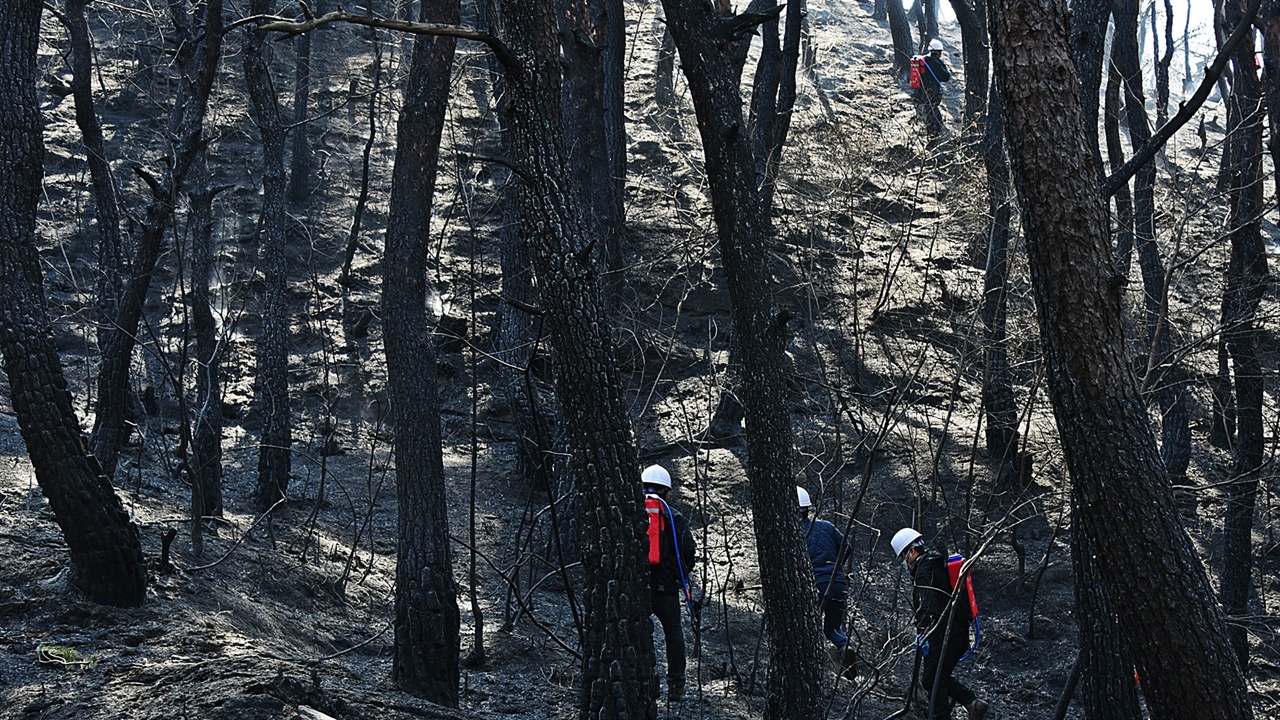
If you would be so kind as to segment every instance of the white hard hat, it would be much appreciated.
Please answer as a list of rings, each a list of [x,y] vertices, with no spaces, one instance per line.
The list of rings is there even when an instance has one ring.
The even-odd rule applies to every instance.
[[[896,557],[901,557],[906,549],[922,539],[922,534],[918,531],[912,528],[902,528],[892,537],[891,544]]]
[[[641,476],[642,482],[646,485],[658,486],[670,489],[672,486],[670,475],[666,469],[659,465],[654,464],[644,469]]]
[[[929,49],[932,51],[940,51],[944,49],[944,46],[941,40],[937,38],[935,38],[929,41]]]
[[[796,486],[797,495],[799,507],[803,509],[811,507],[811,500],[808,492],[803,488],[799,486]]]

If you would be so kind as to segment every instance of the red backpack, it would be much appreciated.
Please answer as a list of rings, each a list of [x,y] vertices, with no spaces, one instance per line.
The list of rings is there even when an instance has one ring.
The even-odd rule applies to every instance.
[[[647,533],[649,543],[648,556],[650,566],[660,564],[661,558],[660,546],[662,534],[666,529],[666,522],[665,503],[657,495],[645,495],[645,508],[648,520]]]
[[[920,89],[922,85],[922,77],[925,70],[925,63],[924,58],[920,56],[911,58],[909,72],[909,84],[911,89]]]
[[[964,583],[974,628],[974,640],[972,645],[960,661],[968,659],[976,650],[981,642],[981,625],[979,617],[979,610],[972,582],[972,573],[965,574]],[[957,554],[949,555],[947,566],[951,585],[953,589],[956,587],[964,561],[964,556]]]

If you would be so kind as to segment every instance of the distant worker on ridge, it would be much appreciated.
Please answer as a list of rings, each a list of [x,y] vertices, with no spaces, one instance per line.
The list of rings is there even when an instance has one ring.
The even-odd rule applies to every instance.
[[[969,720],[983,720],[988,710],[988,703],[978,699],[972,691],[953,677],[954,668],[969,649],[969,628],[972,618],[969,602],[962,600],[953,603],[949,620],[945,611],[952,598],[952,582],[946,555],[926,545],[920,532],[912,528],[903,528],[892,537],[891,544],[895,555],[907,565],[912,577],[918,651],[923,660],[920,678],[921,685],[928,695],[930,708],[927,720],[942,720],[949,718],[953,701],[966,709]],[[935,678],[939,686],[934,694]]]
[[[934,38],[929,43],[929,54],[921,58],[920,87],[916,92],[916,98],[922,107],[925,117],[926,131],[931,141],[939,137],[943,129],[943,123],[940,105],[942,100],[942,83],[950,81],[951,74],[942,56],[944,46],[941,40]]]
[[[683,701],[686,682],[686,658],[680,608],[682,602],[689,603],[691,616],[695,609],[688,581],[689,573],[695,562],[696,545],[686,519],[667,503],[672,487],[671,475],[661,465],[653,465],[644,469],[641,476],[645,495],[645,505],[648,521],[648,556],[651,573],[651,613],[658,618],[664,633],[667,657],[667,686],[669,703]]]
[[[854,652],[848,648],[848,638],[842,627],[846,611],[847,580],[843,571],[843,564],[851,555],[851,549],[844,536],[831,522],[808,517],[812,505],[810,495],[804,488],[797,486],[796,490],[810,559],[819,597],[819,606],[823,621],[823,632],[833,647],[829,649],[829,654],[839,674],[851,680],[855,679],[856,668]]]

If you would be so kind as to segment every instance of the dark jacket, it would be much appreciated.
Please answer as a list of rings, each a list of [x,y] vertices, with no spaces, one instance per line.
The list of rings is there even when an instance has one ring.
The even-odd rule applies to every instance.
[[[830,583],[832,593],[843,593],[847,586],[845,575],[836,565],[842,547],[845,547],[843,560],[847,561],[851,554],[843,534],[830,522],[824,520],[804,519],[804,526],[809,556],[812,564],[815,581],[820,595],[826,594]]]
[[[952,589],[945,555],[935,550],[929,549],[920,557],[912,568],[913,590],[913,605],[915,609],[915,626],[918,634],[927,635],[930,644],[939,647],[946,630],[947,621],[943,616],[951,597]],[[967,638],[971,615],[967,597],[958,600],[952,608],[951,631],[953,637],[962,636]]]
[[[666,505],[674,518],[675,528],[675,535],[679,537],[678,560],[676,542],[671,530],[670,519],[664,507],[662,515],[662,530],[659,537],[660,553],[660,563],[651,566],[651,592],[656,595],[677,595],[681,593],[681,566],[683,566],[684,578],[688,578],[696,561],[696,545],[686,520],[679,511]]]
[[[924,57],[925,68],[921,75],[921,88],[935,94],[941,94],[941,83],[950,81],[951,75],[944,59],[929,54]]]

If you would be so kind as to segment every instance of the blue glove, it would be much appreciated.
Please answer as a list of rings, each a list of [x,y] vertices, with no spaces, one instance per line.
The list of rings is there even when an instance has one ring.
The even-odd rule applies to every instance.
[[[929,654],[929,643],[925,636],[922,635],[917,637],[916,645],[921,656],[924,657]]]

